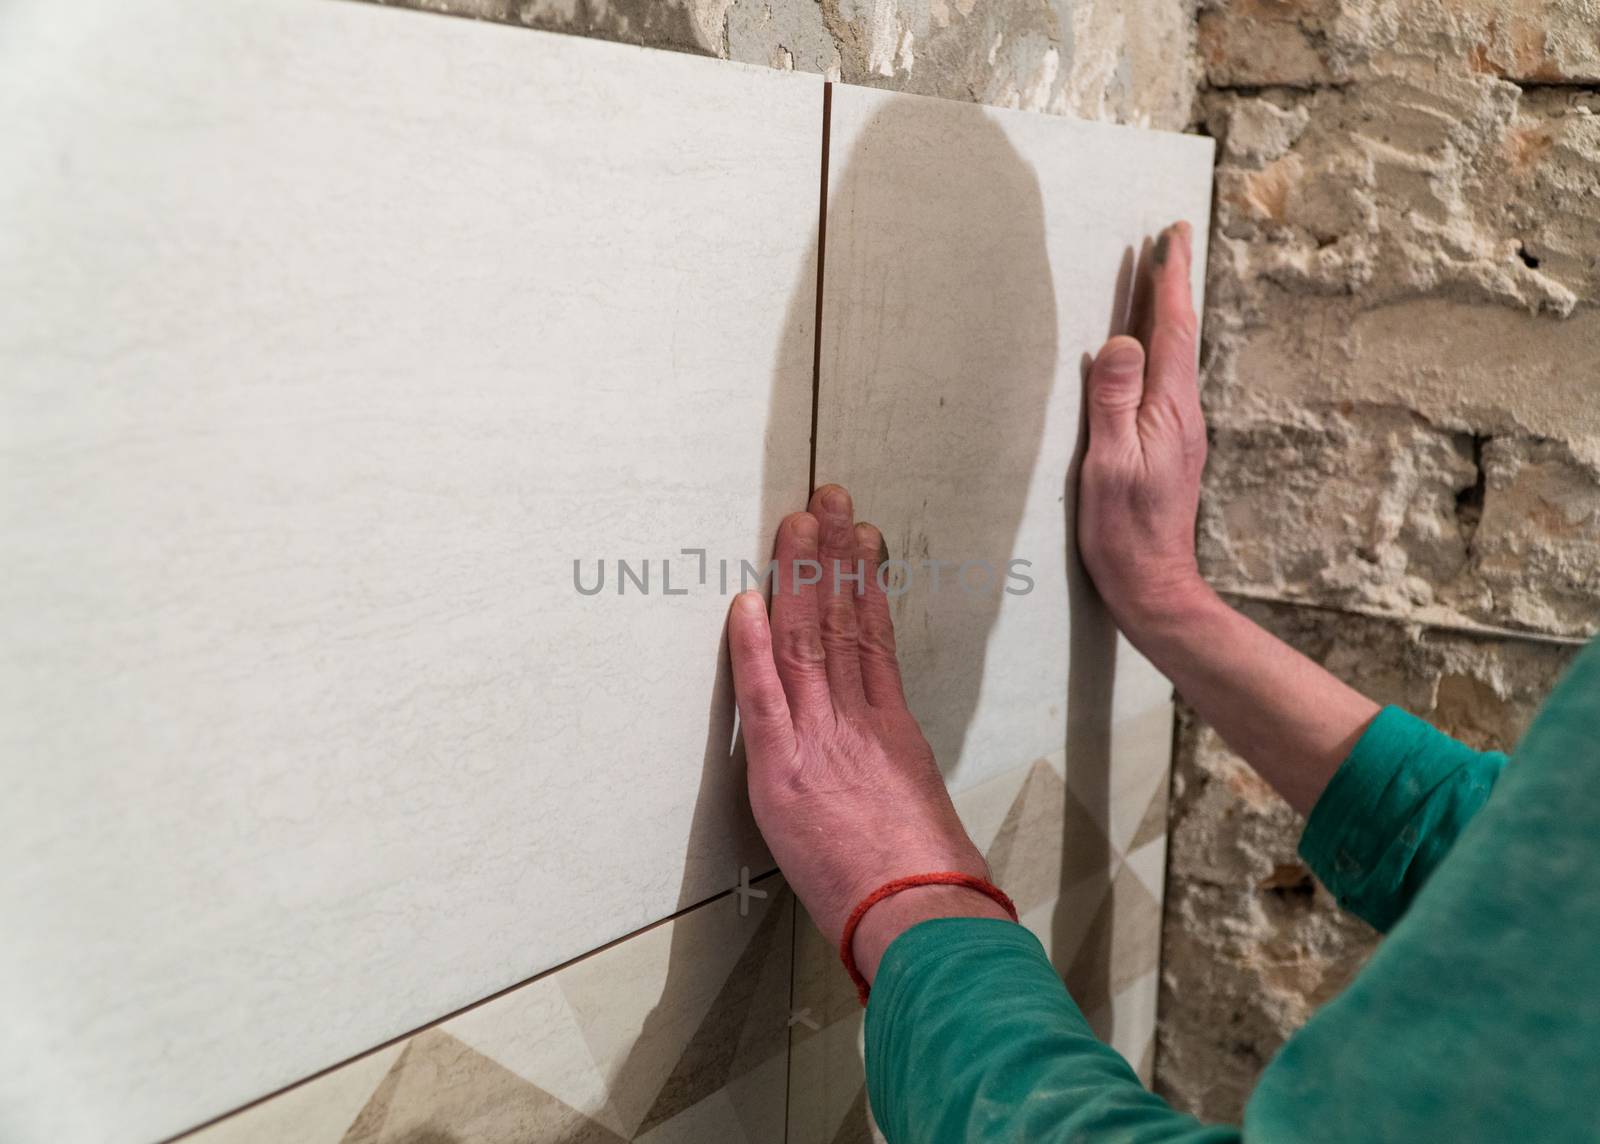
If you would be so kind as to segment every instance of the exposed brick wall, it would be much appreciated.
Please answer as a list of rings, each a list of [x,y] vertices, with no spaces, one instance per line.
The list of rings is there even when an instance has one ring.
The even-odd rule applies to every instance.
[[[1479,746],[1511,747],[1573,649],[1538,637],[1579,637],[1600,627],[1600,8],[1590,0],[1237,0],[1202,6],[1197,37],[1205,76],[1197,113],[1220,142],[1203,370],[1213,443],[1200,528],[1204,571],[1221,588],[1289,603],[1250,606],[1257,618],[1378,700],[1398,703]],[[1376,936],[1340,914],[1294,854],[1302,822],[1192,717],[1184,719],[1175,771],[1157,1086],[1180,1106],[1208,1118],[1236,1119],[1260,1070],[1285,1038],[1362,965]],[[1515,629],[1513,634],[1465,634],[1469,628]]]

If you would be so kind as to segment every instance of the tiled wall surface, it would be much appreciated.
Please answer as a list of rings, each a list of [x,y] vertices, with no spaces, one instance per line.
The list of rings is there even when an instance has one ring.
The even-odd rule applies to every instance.
[[[764,562],[777,519],[807,495],[822,80],[635,48],[322,0],[105,2],[63,7],[45,2],[9,6],[0,40],[1,201],[8,224],[0,241],[0,333],[8,494],[2,505],[5,757],[30,763],[0,806],[1,1006],[31,1033],[0,1044],[0,1099],[7,1140],[149,1138],[188,1127],[730,888],[741,866],[771,867],[746,808],[719,645],[726,607],[717,560]],[[619,559],[649,579],[650,593],[619,583]]]
[[[781,878],[771,876],[751,882],[750,892],[729,894],[523,985],[188,1137],[192,1144],[413,1144],[452,1141],[679,1144],[763,1144],[783,1138],[794,903]]]
[[[749,820],[719,644],[725,604],[717,559],[762,563],[773,525],[817,480],[843,480],[922,579],[895,603],[909,690],[971,829],[1101,1033],[1148,1073],[1171,713],[1167,686],[1114,632],[1068,556],[1081,360],[1121,323],[1138,243],[1167,220],[1207,218],[1208,142],[834,87],[816,452],[809,454],[824,89],[819,79],[323,0],[224,8],[196,1],[14,5],[0,47],[0,117],[8,126],[0,203],[30,224],[0,236],[0,360],[13,489],[3,506],[6,757],[29,760],[0,809],[0,1000],[20,1034],[0,1046],[0,1135],[21,1141],[156,1139],[256,1102],[203,1130],[205,1140],[498,1141],[850,1139],[867,1131],[855,1008],[836,963],[775,881],[762,898],[722,892],[770,864]],[[1011,596],[959,566],[1026,558],[1032,591]],[[618,559],[651,563],[652,592],[620,590]],[[942,593],[926,577],[930,560],[956,562]]]
[[[605,1144],[616,1141],[752,1144],[865,1144],[875,1138],[867,1104],[861,1050],[862,1009],[834,951],[774,875],[632,937],[187,1137],[193,1144],[266,1144],[287,1139],[313,1144],[416,1144],[417,1140]],[[983,780],[957,797],[961,817],[1029,928],[1039,937],[1095,1029],[1149,1079],[1153,1046],[1171,720],[1171,703],[1159,701],[1114,723],[1109,740],[1116,789],[1108,792],[1102,771],[1069,764],[1061,751]]]

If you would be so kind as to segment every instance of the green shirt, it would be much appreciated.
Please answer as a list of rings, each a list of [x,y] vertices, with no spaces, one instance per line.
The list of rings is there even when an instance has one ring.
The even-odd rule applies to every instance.
[[[1600,640],[1580,656],[1518,747],[1514,766],[1498,753],[1476,753],[1394,707],[1385,709],[1365,733],[1311,811],[1300,853],[1341,903],[1389,934],[1354,983],[1289,1040],[1264,1072],[1238,1127],[1201,1125],[1144,1089],[1122,1057],[1096,1039],[1033,936],[1019,925],[984,919],[942,919],[915,926],[893,942],[881,964],[866,1016],[867,1076],[874,1115],[891,1144],[977,1144],[981,1142],[1306,1141],[1495,1142],[1600,1140],[1600,767]]]

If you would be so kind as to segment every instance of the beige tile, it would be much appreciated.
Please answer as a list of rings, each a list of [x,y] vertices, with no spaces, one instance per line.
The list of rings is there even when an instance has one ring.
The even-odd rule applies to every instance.
[[[342,1144],[409,1144],[414,1141],[438,1139],[486,1144],[519,1144],[524,1141],[560,1141],[565,1144],[621,1144],[625,1139],[437,1027],[412,1038],[345,1135]]]
[[[825,939],[802,908],[798,911],[795,938],[793,1008],[795,1015],[804,1012],[807,1020],[795,1022],[791,1029],[791,1041],[796,1044],[816,1034],[812,1026],[828,1026],[839,1020],[858,1017],[862,1011],[855,987],[844,970],[836,947]]]
[[[841,1017],[816,1035],[794,1041],[791,1052],[788,1144],[832,1144],[837,1140],[858,1141],[866,1129],[867,1113],[864,1101],[865,1079],[862,1043],[863,1015],[858,1004],[854,1014]]]
[[[1132,1065],[1146,1084],[1150,1082],[1149,1062],[1155,1031],[1159,970],[1153,969],[1129,983],[1108,1003],[1087,1014],[1092,1028]]]
[[[1069,967],[1073,964],[1106,895],[1111,871],[1103,869],[1062,890],[1058,896],[1042,902],[1020,916],[1021,923],[1038,937],[1057,972],[1064,977]]]
[[[988,852],[1012,811],[1018,795],[1033,771],[1033,763],[1026,763],[994,774],[956,792],[953,797],[956,809],[969,835],[981,851]],[[1056,752],[1054,757],[1044,760],[1059,775],[1065,774],[1063,752]]]
[[[1157,1039],[1153,1031],[1135,1066],[1135,1071],[1142,1083],[1151,1088],[1154,1083],[1154,1067]]]
[[[311,1083],[300,1085],[240,1114],[233,1115],[185,1139],[195,1144],[263,1144],[281,1141],[297,1144],[339,1144],[405,1048],[401,1043],[374,1052],[341,1067]]]
[[[584,964],[544,977],[448,1021],[450,1034],[523,1078],[534,1081],[550,1095],[590,1115],[615,1132],[625,1133],[627,1128],[608,1105],[606,1076],[590,1048],[584,1024],[564,995],[563,978]],[[662,926],[608,951],[619,960],[629,960],[635,945],[644,946],[655,959],[664,963],[670,936]],[[641,991],[617,1007],[624,1013],[634,1013],[653,1004]],[[662,996],[667,986],[665,971],[656,977],[654,998]],[[614,960],[604,955],[591,960],[602,962]],[[677,993],[691,992],[679,986]]]
[[[1167,832],[1167,822],[1169,787],[1169,781],[1159,781],[1153,792],[1126,848],[1131,853],[1147,843],[1165,836]],[[1162,780],[1167,780],[1167,775],[1163,771]]]
[[[1157,968],[1159,959],[1161,911],[1159,902],[1125,864],[1112,877],[1111,885],[1094,914],[1064,979],[1071,993],[1087,1016],[1105,1013],[1113,997],[1141,977]],[[1106,1030],[1098,1026],[1095,1031],[1104,1037]]]
[[[6,1011],[44,1036],[0,1042],[0,1069],[20,1095],[5,1119],[19,1140],[159,1136],[201,1122],[721,891],[766,858],[746,810],[719,647],[728,600],[682,548],[764,562],[775,521],[807,494],[821,78],[356,3],[16,0],[0,37],[0,110],[9,128],[0,189],[10,221],[0,246],[0,396],[10,492],[0,510],[7,581],[0,620],[15,665],[0,681],[8,755],[28,759],[29,781],[0,802],[0,909],[10,930],[0,961]],[[651,595],[616,595],[616,560],[651,561]],[[609,567],[605,594],[579,595],[572,562]],[[682,598],[662,599],[667,558]]]
[[[773,1095],[767,1087],[750,1092],[729,1087],[753,1068],[787,1053],[792,973],[792,900],[786,893],[780,905],[769,908],[761,925],[721,984],[708,1011],[698,1022],[635,1131],[642,1134],[720,1091],[722,1101],[737,1110],[736,1095],[746,1100]],[[660,1005],[647,1020],[633,1052],[658,1051],[674,1044],[675,1014]],[[636,1084],[627,1068],[609,1070],[613,1102],[631,1098]],[[685,945],[681,956],[699,959],[705,945]],[[698,960],[686,972],[697,975],[703,968]],[[767,1120],[757,1108],[753,1119]]]
[[[793,898],[777,878],[757,882],[769,897],[752,900],[744,916],[729,895],[593,955],[241,1113],[192,1138],[209,1144],[272,1144],[284,1140],[354,1144],[407,1144],[436,1139],[468,1144],[594,1144],[641,1139],[658,1144],[716,1139],[721,1144],[766,1144],[780,1137],[785,1111]]]
[[[771,1057],[708,1096],[634,1138],[637,1144],[749,1144],[777,1144],[783,1140],[788,1063],[786,1054],[780,1053]]]
[[[1159,698],[1154,698],[1141,710],[1118,717],[1109,727],[1104,756],[1068,757],[1066,783],[1105,831],[1118,853],[1127,852],[1139,831],[1163,830],[1161,821],[1150,822],[1150,800],[1163,796],[1169,781],[1174,712],[1170,685],[1161,679]]]
[[[1126,859],[1126,867],[1133,872],[1158,902],[1164,899],[1167,846],[1167,834],[1163,833],[1129,854]]]
[[[751,1144],[783,1140],[787,1110],[789,1061],[787,1052],[783,1051],[766,1058],[763,1062],[729,1082],[723,1092],[725,1100],[732,1104],[743,1134],[730,1134],[724,1138]]]
[[[1019,911],[1028,911],[1057,897],[1064,887],[1074,887],[1086,879],[1103,876],[1114,856],[1103,832],[1053,768],[1043,762],[1035,764],[986,855],[995,882],[1011,896]]]
[[[1196,250],[1204,250],[1211,177],[1210,141],[837,86],[833,90],[816,466],[818,481],[838,480],[853,489],[861,515],[881,526],[892,557],[914,562],[909,590],[893,604],[909,699],[955,789],[965,789],[1002,770],[1059,750],[1068,740],[1069,717],[1102,733],[1169,701],[1170,689],[1117,640],[1082,583],[1069,577],[1066,481],[1079,430],[1081,365],[1119,322],[1119,281],[1133,253],[1165,223],[1183,216],[1196,223]],[[969,565],[965,591],[957,582],[963,561],[984,561],[1001,571],[1012,558],[1031,561],[1032,592],[980,591],[981,565]],[[926,561],[950,561],[936,590]],[[1201,294],[1205,268],[1196,263],[1193,287]]]

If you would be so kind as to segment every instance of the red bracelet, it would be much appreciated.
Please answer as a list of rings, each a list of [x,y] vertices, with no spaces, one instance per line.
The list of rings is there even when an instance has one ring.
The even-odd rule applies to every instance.
[[[942,871],[909,876],[893,880],[877,888],[858,903],[845,921],[839,951],[841,959],[850,978],[856,986],[861,1006],[867,1006],[870,986],[855,964],[852,947],[853,936],[863,917],[871,907],[896,893],[914,887],[932,885],[956,885],[983,893],[1001,906],[1014,921],[1019,921],[1018,912],[1012,900],[989,880],[958,872]]]

